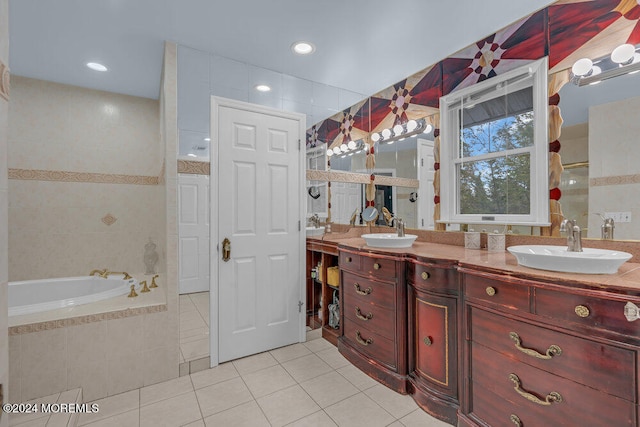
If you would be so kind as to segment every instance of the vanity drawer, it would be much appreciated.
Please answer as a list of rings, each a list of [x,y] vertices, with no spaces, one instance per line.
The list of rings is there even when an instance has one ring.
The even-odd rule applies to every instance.
[[[361,272],[361,263],[362,257],[359,255],[357,255],[347,252],[340,251],[339,256],[339,265],[341,269],[349,271],[357,272]]]
[[[470,298],[477,299],[501,306],[505,308],[516,310],[529,311],[529,303],[530,287],[522,284],[509,282],[497,279],[472,275],[466,273],[464,276],[465,292],[465,297]]]
[[[407,273],[407,279],[418,289],[429,292],[429,291],[454,294],[458,292],[459,287],[458,282],[458,274],[455,268],[438,267],[416,263],[408,262]]]
[[[566,425],[585,426],[635,426],[636,409],[634,403],[574,382],[504,356],[486,347],[474,343],[472,347],[472,407],[490,425],[505,425],[503,420],[509,420],[512,413],[524,419],[537,420],[532,425],[551,425],[555,426]],[[492,407],[483,407],[483,399],[479,395],[487,390],[495,394],[501,399],[510,403],[505,409],[494,407],[495,402],[488,402]]]
[[[382,364],[386,365],[394,370],[397,368],[396,353],[396,347],[395,340],[391,340],[363,326],[358,324],[347,317],[344,318],[344,339],[348,340],[355,349]]]
[[[348,301],[355,299],[364,302],[386,308],[391,310],[395,309],[396,302],[395,293],[395,285],[376,281],[344,271],[342,273],[342,286],[343,290],[344,306],[347,306]]]
[[[519,321],[507,318],[475,308],[471,308],[471,340],[475,342],[505,355],[510,359],[520,361],[554,374],[631,401],[635,401],[635,355],[633,351],[577,337]]]
[[[351,295],[345,295],[345,300],[343,304],[344,316],[352,321],[358,327],[370,329],[391,340],[395,339],[396,324],[395,311],[373,304],[367,302],[362,299],[355,298]]]
[[[586,326],[602,329],[613,332],[638,336],[640,321],[628,322],[624,315],[624,308],[627,302],[597,297],[592,297],[543,289],[535,289],[535,312],[539,315],[562,321],[567,321]],[[628,300],[639,306],[639,300],[630,300]]]
[[[397,278],[396,265],[396,261],[393,259],[381,257],[377,257],[373,254],[365,256],[366,255],[355,255],[348,252],[340,252],[339,264],[342,269],[362,274],[380,279],[386,279],[391,280]]]

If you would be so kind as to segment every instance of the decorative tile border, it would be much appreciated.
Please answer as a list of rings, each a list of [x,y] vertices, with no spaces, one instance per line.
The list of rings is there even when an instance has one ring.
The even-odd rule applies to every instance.
[[[369,184],[370,180],[370,175],[361,173],[356,173],[339,171],[306,170],[306,179],[314,181],[337,182]],[[419,188],[419,179],[412,179],[386,176],[376,175],[374,183],[380,185],[387,185],[412,188]]]
[[[208,162],[195,161],[185,160],[178,160],[177,165],[178,173],[192,174],[203,175],[210,175],[210,163]]]
[[[143,307],[131,308],[115,311],[103,313],[80,316],[62,319],[35,323],[9,327],[9,336],[18,335],[79,325],[90,323],[136,316],[140,315],[167,311],[167,304],[162,304]]]
[[[10,71],[7,65],[0,61],[0,96],[9,102],[10,99]]]
[[[640,174],[634,174],[632,175],[608,176],[604,177],[590,178],[589,182],[591,186],[604,186],[615,185],[636,184],[640,183]]]
[[[48,181],[69,182],[123,184],[148,185],[159,185],[159,176],[126,175],[120,174],[109,174],[82,172],[56,171],[29,169],[17,169],[9,168],[8,173],[9,179]]]

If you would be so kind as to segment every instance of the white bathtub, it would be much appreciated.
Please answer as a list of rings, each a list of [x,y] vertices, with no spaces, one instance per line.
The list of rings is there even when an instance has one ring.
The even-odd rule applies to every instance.
[[[9,282],[8,294],[9,316],[24,315],[94,302],[122,295],[130,292],[130,284],[138,284],[134,279],[124,280],[118,277],[110,277],[106,279],[95,276],[76,277]]]

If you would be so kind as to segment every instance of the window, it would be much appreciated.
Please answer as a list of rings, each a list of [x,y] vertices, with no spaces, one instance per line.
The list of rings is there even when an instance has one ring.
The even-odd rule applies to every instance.
[[[548,199],[547,84],[547,58],[535,62],[445,96],[440,101],[442,134],[440,151],[441,181],[441,222],[487,224],[549,225]]]

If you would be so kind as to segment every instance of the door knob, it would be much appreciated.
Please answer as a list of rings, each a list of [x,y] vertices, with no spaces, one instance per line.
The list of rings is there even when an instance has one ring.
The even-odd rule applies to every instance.
[[[222,243],[222,259],[224,262],[228,262],[230,258],[231,250],[231,244],[229,239],[225,238]]]

